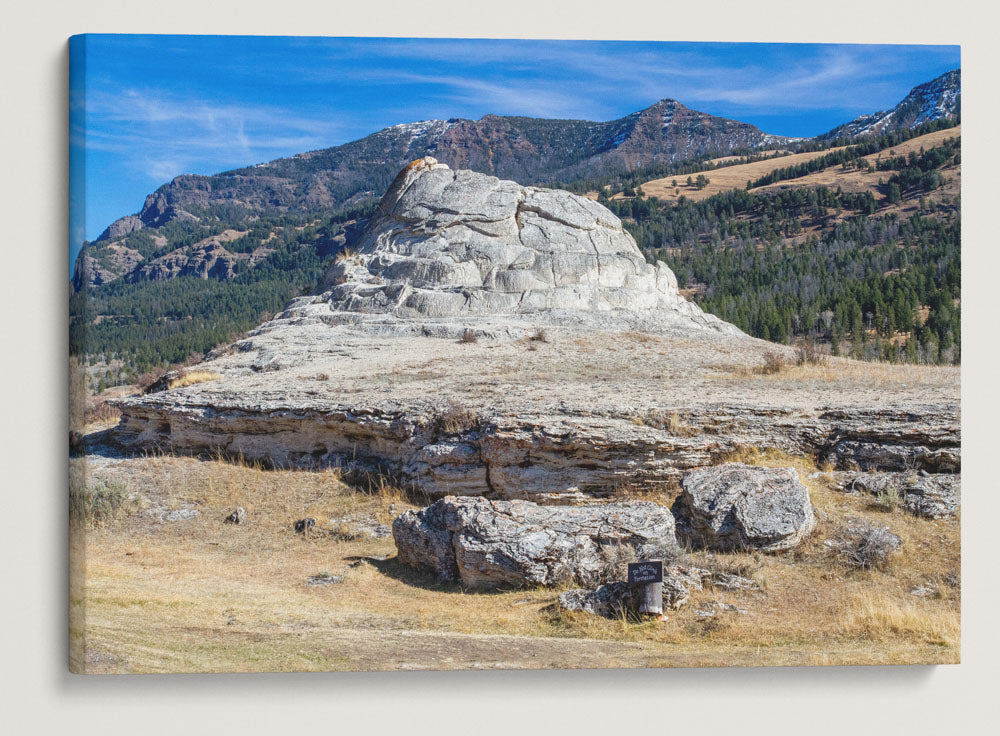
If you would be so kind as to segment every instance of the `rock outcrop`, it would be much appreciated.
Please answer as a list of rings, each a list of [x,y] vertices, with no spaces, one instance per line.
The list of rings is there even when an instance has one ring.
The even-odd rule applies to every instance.
[[[143,257],[139,252],[120,243],[111,243],[98,247],[93,244],[83,247],[74,267],[73,287],[78,291],[86,287],[95,287],[109,283],[125,273],[137,268],[143,261]]]
[[[680,533],[697,546],[723,551],[746,549],[773,551],[788,549],[797,545],[816,525],[807,488],[799,481],[797,472],[791,468],[765,468],[736,463],[727,463],[690,472],[681,480],[683,494],[674,508],[681,520]]]
[[[386,474],[433,497],[469,495],[548,502],[580,502],[613,495],[624,486],[650,491],[675,484],[686,471],[713,463],[741,446],[760,447],[824,458],[841,470],[959,472],[961,462],[957,370],[945,369],[874,385],[848,361],[830,360],[846,369],[836,383],[781,374],[766,377],[735,370],[761,364],[766,353],[792,350],[745,336],[679,298],[668,270],[647,265],[611,213],[588,199],[449,169],[422,158],[401,174],[361,236],[362,250],[333,267],[322,293],[292,301],[289,308],[235,344],[213,351],[203,368],[221,375],[213,381],[122,400],[117,439],[128,447],[228,454],[281,467],[338,467]],[[461,409],[458,423],[444,416],[452,402]],[[528,339],[544,328],[545,341]]]
[[[749,579],[727,573],[712,571],[684,564],[666,564],[663,571],[662,603],[665,609],[678,609],[688,602],[691,592],[701,590],[707,586],[725,590],[759,590],[755,582]],[[558,602],[562,610],[589,613],[609,618],[618,618],[623,615],[633,615],[638,611],[641,600],[641,586],[632,586],[622,580],[601,585],[594,589],[571,589],[559,595]]]
[[[635,501],[570,507],[547,507],[524,501],[492,501],[481,498],[447,497],[422,510],[404,512],[391,526],[400,562],[415,569],[431,572],[444,581],[458,581],[470,588],[502,586],[549,585],[575,580],[587,586],[616,573],[607,569],[627,546],[634,554],[663,556],[678,551],[673,517],[668,509],[650,502]]]
[[[958,510],[960,502],[960,476],[956,474],[932,474],[924,472],[903,472],[857,473],[844,473],[839,485],[843,490],[854,493],[862,492],[877,496],[888,496],[898,498],[899,504],[914,514],[930,518],[941,518],[954,516]]]
[[[115,240],[143,228],[144,224],[141,218],[136,215],[127,215],[115,221],[105,229],[95,242],[107,240]]]
[[[649,265],[614,213],[595,201],[563,191],[531,187],[466,170],[454,170],[430,157],[414,160],[396,177],[356,245],[358,253],[341,257],[324,277],[322,294],[294,301],[289,317],[357,321],[359,315],[385,315],[414,320],[441,320],[524,315],[551,320],[600,326],[602,313],[626,319],[654,321],[661,328],[707,328],[738,335],[740,330],[704,312],[679,294],[675,276],[665,264]]]
[[[338,467],[385,473],[435,498],[449,494],[528,499],[541,502],[577,502],[612,494],[624,485],[651,490],[679,482],[684,473],[709,464],[742,446],[771,447],[790,453],[823,456],[855,436],[865,448],[893,447],[893,457],[933,470],[942,459],[957,469],[960,463],[960,427],[955,407],[922,406],[919,411],[857,409],[853,412],[724,405],[682,409],[686,430],[681,434],[635,421],[630,410],[593,405],[572,386],[552,389],[552,396],[567,399],[554,407],[536,406],[515,383],[507,391],[510,408],[497,403],[479,413],[477,423],[444,434],[436,430],[438,415],[424,400],[407,400],[401,388],[390,398],[344,401],[364,389],[374,393],[392,380],[391,376],[374,379],[369,389],[351,388],[351,393],[328,402],[284,389],[282,376],[290,373],[304,392],[334,384],[297,379],[311,374],[303,367],[281,364],[288,357],[268,352],[265,360],[251,351],[245,358],[248,372],[275,386],[266,394],[250,389],[225,392],[225,378],[204,384],[122,400],[123,418],[116,432],[119,443],[133,448],[158,447],[180,452],[221,452],[282,467]],[[598,385],[608,401],[645,386],[611,383]],[[404,385],[427,386],[443,393],[464,389],[417,376]]]

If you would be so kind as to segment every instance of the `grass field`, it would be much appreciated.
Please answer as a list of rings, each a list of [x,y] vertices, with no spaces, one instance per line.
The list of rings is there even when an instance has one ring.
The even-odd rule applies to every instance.
[[[819,521],[814,535],[794,552],[773,555],[692,553],[692,562],[753,577],[761,592],[700,591],[664,622],[637,623],[560,612],[555,604],[559,590],[533,589],[470,594],[457,585],[445,585],[396,563],[393,539],[349,538],[339,520],[348,515],[388,523],[412,501],[388,485],[367,494],[344,483],[336,472],[270,471],[236,463],[181,457],[73,459],[77,471],[86,461],[91,479],[125,483],[136,501],[127,516],[96,527],[75,526],[72,544],[76,574],[71,587],[72,668],[88,672],[137,672],[757,665],[957,662],[960,650],[960,591],[944,582],[960,570],[960,523],[916,518],[901,511],[881,512],[866,498],[834,492],[809,459],[749,452],[737,459],[763,464],[795,467],[810,490]],[[904,549],[885,571],[851,572],[839,564],[822,542],[850,518],[870,518],[888,526],[904,540]],[[696,610],[714,602],[734,604],[748,613],[722,612],[705,619]],[[293,532],[293,521],[308,515],[318,520],[309,537]],[[237,505],[246,508],[249,523],[238,527],[223,520]],[[196,517],[166,522],[171,510],[197,510]],[[340,576],[341,583],[308,585],[310,576]],[[908,591],[930,583],[938,593],[917,598]]]

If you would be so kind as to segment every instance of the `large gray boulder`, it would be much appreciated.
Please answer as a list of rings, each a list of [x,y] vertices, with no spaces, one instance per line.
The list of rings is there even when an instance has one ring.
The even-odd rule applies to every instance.
[[[295,316],[347,321],[345,315],[386,315],[409,320],[443,320],[504,315],[560,316],[573,322],[598,323],[611,312],[643,315],[664,326],[707,328],[731,334],[742,334],[737,328],[706,313],[680,295],[675,276],[665,264],[650,265],[616,216],[598,202],[563,191],[524,186],[468,170],[453,170],[428,156],[414,161],[402,170],[388,190],[356,244],[357,252],[340,257],[324,276],[319,296],[298,299],[290,309]]]
[[[681,481],[683,492],[674,509],[680,520],[679,532],[696,546],[723,551],[750,549],[777,551],[794,547],[815,528],[815,520],[808,492],[793,468],[763,468],[735,462],[690,471]]]
[[[650,502],[636,501],[578,506],[542,506],[523,500],[506,501],[448,496],[421,510],[405,512],[394,521],[392,528],[400,562],[416,569],[431,572],[444,581],[458,581],[470,588],[501,586],[553,585],[574,580],[583,585],[591,585],[620,576],[620,560],[638,555],[658,558],[679,552],[671,510]]]

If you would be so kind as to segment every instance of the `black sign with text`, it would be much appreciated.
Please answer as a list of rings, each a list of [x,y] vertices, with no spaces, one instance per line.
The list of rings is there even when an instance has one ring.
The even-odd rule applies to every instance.
[[[663,582],[663,562],[659,560],[653,561],[641,561],[628,564],[628,582],[631,584],[645,584]]]

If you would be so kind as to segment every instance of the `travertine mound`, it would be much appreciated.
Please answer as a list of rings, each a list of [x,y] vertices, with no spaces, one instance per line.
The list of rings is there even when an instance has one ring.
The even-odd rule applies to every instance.
[[[682,480],[683,494],[678,501],[676,511],[683,521],[684,533],[695,545],[725,551],[747,549],[778,551],[796,546],[816,525],[807,488],[799,480],[797,472],[791,468],[765,468],[736,463],[727,463],[690,472]]]
[[[432,572],[443,580],[457,580],[469,587],[552,585],[572,580],[585,584],[600,582],[610,553],[615,554],[624,546],[659,555],[678,551],[673,516],[668,509],[650,502],[635,501],[567,507],[540,506],[527,500],[493,501],[487,499],[449,496],[439,500],[427,508],[402,514],[394,521],[392,530],[400,562],[413,568]]]
[[[466,170],[453,170],[429,157],[411,162],[396,178],[357,244],[357,253],[342,255],[326,274],[320,295],[295,301],[289,315],[356,322],[358,315],[384,315],[413,320],[471,319],[501,315],[531,316],[534,320],[602,326],[611,318],[631,322],[649,321],[660,328],[707,328],[730,334],[742,334],[737,328],[705,313],[679,294],[675,276],[663,262],[650,266],[615,214],[595,201],[563,191],[531,187]]]

